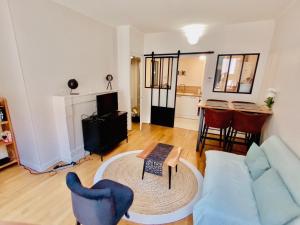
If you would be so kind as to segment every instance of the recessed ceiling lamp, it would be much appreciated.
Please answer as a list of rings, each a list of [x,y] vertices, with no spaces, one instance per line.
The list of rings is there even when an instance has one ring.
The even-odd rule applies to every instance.
[[[204,34],[206,29],[206,25],[200,24],[193,24],[185,26],[181,29],[186,37],[189,44],[193,45],[197,44],[201,36],[202,37]]]

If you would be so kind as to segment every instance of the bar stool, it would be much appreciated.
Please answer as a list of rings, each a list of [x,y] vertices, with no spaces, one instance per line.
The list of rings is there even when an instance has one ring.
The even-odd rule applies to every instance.
[[[203,140],[201,148],[200,155],[201,157],[204,148],[206,139],[219,140],[220,145],[222,148],[222,142],[224,143],[223,146],[224,150],[225,149],[227,140],[227,130],[230,126],[232,119],[232,115],[233,117],[232,111],[228,110],[223,110],[205,109],[204,114],[204,125],[201,139]],[[212,129],[211,128],[220,130],[220,135],[219,139],[207,137],[208,133],[208,129]]]
[[[236,137],[237,133],[244,133],[245,135],[245,141],[244,143],[240,142],[239,144],[245,144],[249,148],[252,143],[254,142],[259,145],[261,133],[261,130],[268,116],[266,114],[250,113],[243,112],[239,111],[234,111],[233,113],[233,117],[228,139],[226,150],[227,148],[227,151],[231,151]]]
[[[207,99],[206,102],[216,102],[227,103],[229,102],[225,100],[213,99]],[[198,115],[199,117],[200,113],[200,108],[198,108],[197,116]],[[199,104],[201,101],[202,100],[199,100]]]
[[[254,106],[257,104],[253,102],[243,101],[233,101],[231,102],[234,106],[234,104],[241,104],[249,106]],[[245,135],[247,138],[249,134],[245,134]],[[238,135],[240,132],[237,132]]]

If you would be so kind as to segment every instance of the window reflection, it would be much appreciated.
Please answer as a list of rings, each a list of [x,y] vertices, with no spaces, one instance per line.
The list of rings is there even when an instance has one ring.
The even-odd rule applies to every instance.
[[[244,93],[248,93],[252,91],[253,81],[254,83],[254,78],[256,70],[258,59],[258,55],[247,55],[244,60],[243,69],[241,77],[239,92]]]
[[[243,55],[238,55],[236,56],[232,56],[231,59],[230,65],[229,74],[226,87],[226,91],[229,92],[237,92],[238,90],[239,79],[241,74],[241,71],[243,63]]]
[[[251,93],[252,91],[257,65],[259,57],[259,54],[233,54],[229,55],[219,55],[218,58],[215,77],[214,83],[214,87],[213,91],[216,92],[241,93]]]
[[[153,88],[167,89],[171,89],[172,74],[173,66],[173,60],[170,56],[170,58],[166,57],[168,58],[153,58],[155,59],[149,58],[145,58],[146,73],[145,74],[145,87],[148,88],[152,87]],[[153,70],[154,68],[153,73],[152,72],[152,68]]]
[[[225,86],[227,78],[229,66],[230,56],[219,56],[218,61],[216,73],[215,78],[215,84],[214,91],[225,91]]]

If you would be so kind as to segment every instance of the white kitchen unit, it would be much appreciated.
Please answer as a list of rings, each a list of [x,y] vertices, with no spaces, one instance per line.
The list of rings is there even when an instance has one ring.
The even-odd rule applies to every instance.
[[[175,117],[178,117],[190,119],[198,119],[198,114],[197,116],[198,110],[198,105],[200,98],[199,96],[185,94],[183,95],[177,95],[176,98],[176,106]]]
[[[85,94],[75,95],[71,95],[53,96],[54,113],[55,117],[56,128],[59,144],[59,148],[62,161],[69,163],[73,161],[77,161],[82,158],[88,153],[84,151],[81,119],[91,115],[98,112],[97,111],[96,96],[99,95],[111,92],[117,92],[115,91],[104,92],[98,92]]]

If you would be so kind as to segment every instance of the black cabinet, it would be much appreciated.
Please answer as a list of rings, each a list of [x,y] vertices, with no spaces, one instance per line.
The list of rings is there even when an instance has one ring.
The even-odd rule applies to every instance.
[[[98,154],[102,157],[103,153],[108,151],[114,148],[116,144],[128,138],[127,131],[127,112],[115,111],[101,116],[95,115],[82,120],[83,135],[84,143],[84,149],[89,152]]]

